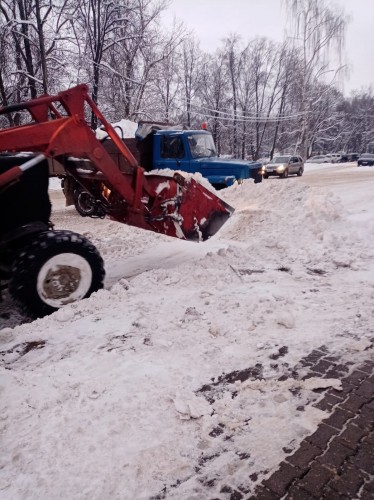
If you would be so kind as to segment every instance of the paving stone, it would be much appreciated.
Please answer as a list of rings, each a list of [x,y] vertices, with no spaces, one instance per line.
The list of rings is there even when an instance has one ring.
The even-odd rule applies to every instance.
[[[374,410],[374,400],[373,400],[369,402],[365,405],[365,407],[370,409],[373,410]]]
[[[372,431],[366,435],[362,441],[365,444],[370,444],[374,446],[374,432]]]
[[[297,451],[291,455],[286,458],[285,460],[296,467],[303,468],[308,467],[309,463],[313,461],[315,457],[319,456],[322,452],[321,449],[306,441],[303,441]]]
[[[355,425],[354,421],[351,421],[343,432],[338,438],[343,441],[343,444],[349,447],[353,450],[357,448],[359,442],[365,435],[365,430]]]
[[[357,469],[365,471],[369,474],[374,475],[374,447],[370,444],[366,444],[362,443],[357,453],[350,457],[350,463],[356,467]]]
[[[357,368],[360,370],[370,375],[373,373],[374,373],[374,361],[367,360],[364,364]]]
[[[286,493],[287,489],[293,481],[301,476],[302,472],[301,470],[285,462],[282,462],[278,470],[269,478],[263,482],[264,486],[273,492],[278,494],[282,496]]]
[[[336,364],[339,362],[340,358],[336,356],[330,355],[326,356],[322,359],[325,359]],[[342,366],[344,366],[343,364]]]
[[[305,365],[313,365],[317,363],[325,354],[324,352],[317,350],[313,350],[310,354],[301,360],[301,363]]]
[[[330,444],[328,450],[324,454],[317,458],[318,462],[331,468],[337,469],[339,467],[345,462],[347,458],[353,454],[353,450],[345,445],[337,438],[333,440]]]
[[[360,408],[366,403],[367,403],[367,399],[364,398],[354,393],[353,393],[349,395],[349,396],[345,401],[340,404],[340,408],[344,410],[347,410],[353,413],[357,413]]]
[[[372,477],[367,479],[364,487],[366,490],[371,492],[374,493],[374,478]],[[374,499],[374,494],[373,497]]]
[[[374,428],[374,410],[367,409],[364,405],[364,407],[362,407],[359,414],[355,416],[351,423],[353,423],[359,427],[368,431]]]
[[[365,488],[364,487],[360,494],[360,500],[373,500],[373,492],[369,491]]]
[[[321,359],[318,363],[313,366],[311,366],[310,370],[313,371],[323,374],[324,374],[334,366],[334,363]]]
[[[313,405],[315,407],[323,411],[331,411],[334,406],[335,406],[342,401],[341,399],[330,393],[326,393],[324,397],[317,403]]]
[[[345,397],[351,392],[355,390],[356,386],[348,381],[348,378],[346,378],[341,380],[341,387],[339,391],[334,389],[330,389],[332,390],[328,391],[337,396],[341,395],[341,397]]]
[[[345,364],[336,364],[335,367],[335,369],[342,373],[345,376],[349,371],[349,367]]]
[[[326,392],[326,397],[327,395],[331,395],[333,396],[340,401],[341,401],[347,398],[349,393],[342,391],[344,390],[339,391],[335,389],[332,388],[327,391]],[[351,390],[350,392],[355,388],[349,384]]]
[[[255,491],[253,495],[247,498],[249,499],[246,500],[279,500],[279,495],[271,491],[264,487],[258,487]]]
[[[348,370],[346,367],[343,367],[347,369],[343,371],[341,368],[342,365],[338,365],[340,366],[335,366],[327,371],[325,374],[325,377],[328,378],[335,378],[340,379],[345,376]]]
[[[374,406],[373,402],[369,402],[371,403],[367,403],[361,408],[360,413],[366,415],[369,419],[374,413]]]
[[[288,500],[310,500],[315,497],[310,494],[310,493],[298,486],[291,486],[286,495],[284,498]]]
[[[311,443],[318,447],[322,450],[324,450],[329,440],[339,432],[338,430],[324,423],[321,423],[313,434],[307,437],[306,436],[306,441]]]
[[[243,498],[243,494],[239,491],[235,490],[237,491],[232,492],[230,496],[230,500],[242,500]]]
[[[304,489],[319,499],[324,487],[327,483],[330,480],[334,477],[334,473],[323,466],[318,464],[317,464],[312,467],[302,479],[299,483],[298,486]]]
[[[341,470],[338,476],[336,476],[330,481],[328,486],[333,489],[337,491],[341,495],[345,495],[349,498],[355,498],[362,485],[363,485],[365,480],[363,476],[358,469],[353,466],[349,465]]]
[[[356,394],[364,398],[367,398],[368,400],[369,401],[374,398],[374,383],[371,382],[367,380],[365,380],[356,391]]]
[[[352,500],[351,498],[347,496],[343,496],[335,490],[331,489],[328,486],[324,488],[322,493],[320,499],[327,500]]]
[[[325,420],[324,419],[324,423],[331,426],[336,428],[337,429],[342,429],[346,422],[354,416],[353,413],[342,408],[336,408],[329,418]]]
[[[359,384],[361,381],[367,378],[369,374],[360,370],[356,370],[350,374],[346,379],[350,384],[355,385]]]

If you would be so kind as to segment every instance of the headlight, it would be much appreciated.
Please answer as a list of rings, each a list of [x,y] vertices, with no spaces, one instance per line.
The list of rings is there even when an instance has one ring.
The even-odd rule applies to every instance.
[[[277,169],[277,171],[282,172],[283,172],[285,168],[284,165],[280,165]]]

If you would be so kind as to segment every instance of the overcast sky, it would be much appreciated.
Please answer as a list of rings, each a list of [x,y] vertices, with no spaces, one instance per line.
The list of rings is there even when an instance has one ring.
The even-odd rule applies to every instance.
[[[274,40],[281,41],[286,34],[287,20],[284,0],[170,0],[170,5],[166,18],[170,23],[174,15],[194,32],[200,43],[201,48],[205,51],[213,51],[220,45],[220,41],[232,33],[239,33],[242,37],[243,41],[247,41],[257,36],[265,36]],[[374,0],[336,0],[332,2],[342,7],[350,18],[347,31],[345,54],[350,73],[349,80],[345,80],[344,91],[347,95],[354,89],[366,88],[370,85],[374,86]]]

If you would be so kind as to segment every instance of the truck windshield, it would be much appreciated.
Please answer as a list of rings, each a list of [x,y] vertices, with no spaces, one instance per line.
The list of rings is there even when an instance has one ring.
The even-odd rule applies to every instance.
[[[217,156],[216,150],[212,136],[209,134],[202,134],[197,133],[188,135],[188,140],[190,148],[191,155],[193,159],[200,158],[213,157]]]

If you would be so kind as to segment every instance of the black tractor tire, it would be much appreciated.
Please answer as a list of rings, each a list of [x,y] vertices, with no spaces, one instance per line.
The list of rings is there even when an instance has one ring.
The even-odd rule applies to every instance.
[[[92,195],[83,189],[84,188],[79,187],[74,190],[74,204],[77,211],[80,215],[84,217],[89,216],[96,216],[98,213],[98,208],[96,204],[95,199],[91,196]]]
[[[297,173],[297,176],[302,176],[303,174],[303,169],[301,168],[300,167]]]
[[[81,235],[69,231],[62,230],[58,231],[45,231],[33,236],[18,254],[12,263],[11,276],[8,287],[10,295],[22,311],[34,318],[45,316],[54,312],[65,305],[85,298],[102,288],[105,275],[103,260],[95,246]]]

